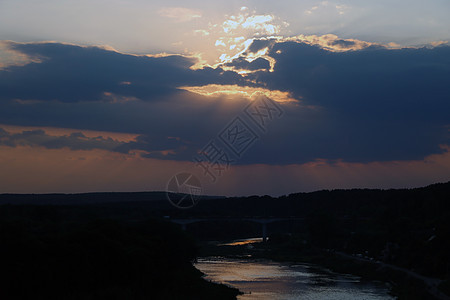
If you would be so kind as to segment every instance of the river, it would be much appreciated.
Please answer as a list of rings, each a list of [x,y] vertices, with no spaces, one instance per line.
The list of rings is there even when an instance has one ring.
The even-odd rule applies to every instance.
[[[263,260],[233,259],[220,257],[200,258],[194,266],[207,275],[206,279],[214,282],[221,283],[237,288],[245,294],[237,297],[241,300],[288,300],[297,299],[314,300],[319,299],[354,300],[379,300],[396,299],[388,294],[389,290],[385,284],[378,282],[366,282],[355,276],[335,273],[321,267],[305,264],[289,264]]]

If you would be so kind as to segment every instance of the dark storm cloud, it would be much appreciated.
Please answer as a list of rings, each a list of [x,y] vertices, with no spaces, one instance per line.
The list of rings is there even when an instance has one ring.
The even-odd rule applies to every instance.
[[[2,138],[2,145],[18,146],[23,144],[48,147],[68,147],[72,149],[102,149],[123,153],[142,151],[142,156],[166,159],[189,160],[224,128],[236,115],[241,113],[248,100],[242,99],[230,101],[226,97],[216,96],[206,97],[180,90],[179,86],[215,84],[249,85],[290,92],[300,103],[283,104],[284,116],[270,125],[267,132],[256,131],[259,138],[237,163],[241,164],[256,163],[281,164],[303,163],[317,159],[356,161],[360,162],[415,159],[421,159],[430,154],[443,152],[439,145],[449,144],[450,106],[450,47],[407,49],[387,49],[378,45],[348,52],[332,52],[321,47],[298,42],[277,42],[257,39],[249,48],[252,53],[270,47],[268,55],[277,60],[273,71],[258,71],[243,77],[233,72],[224,72],[221,68],[189,69],[194,60],[181,56],[157,57],[132,56],[94,47],[82,47],[52,43],[38,44],[13,44],[14,48],[33,57],[39,56],[42,62],[0,70],[0,124],[31,126],[47,126],[131,133],[138,134],[136,140],[127,143],[107,140],[94,140],[80,136],[49,137],[43,132]],[[249,63],[241,57],[230,63],[236,68],[251,70],[267,70],[267,60],[262,58]],[[340,49],[356,46],[354,41],[335,40]]]
[[[255,53],[265,48],[273,46],[275,44],[276,40],[272,39],[260,39],[262,40],[255,39],[249,47],[248,50],[248,52]]]
[[[16,99],[70,102],[89,101],[100,101],[105,99],[104,93],[111,93],[125,97],[134,97],[145,101],[158,99],[159,97],[177,94],[177,86],[188,85],[201,85],[211,83],[230,84],[240,80],[240,76],[232,72],[225,72],[221,69],[206,68],[201,70],[193,70],[189,68],[195,63],[193,59],[177,55],[162,57],[153,57],[128,55],[96,47],[84,47],[72,45],[53,43],[31,43],[27,44],[9,43],[11,49],[33,57],[39,57],[42,61],[38,63],[30,63],[24,66],[12,66],[4,70],[0,70],[0,99]]]
[[[295,154],[299,157],[338,159],[353,161],[420,159],[429,154],[442,152],[440,144],[450,144],[448,127],[450,120],[450,47],[389,49],[379,46],[372,46],[362,50],[342,52],[332,52],[316,46],[293,42],[276,43],[268,53],[277,61],[273,72],[260,72],[249,76],[268,88],[289,91],[305,105],[314,106],[322,113],[316,113],[317,121],[311,120],[309,124],[316,124],[307,132],[301,133],[300,122],[291,121],[286,127],[292,133],[288,135],[291,158],[286,161],[293,161]]]
[[[229,63],[225,64],[226,66],[233,67],[238,70],[248,70],[252,71],[259,70],[269,70],[270,68],[270,62],[263,58],[258,58],[250,62],[249,62],[243,58],[238,58]]]
[[[450,91],[450,47],[445,46],[435,48],[401,49],[370,48],[357,51],[339,52],[331,52],[317,47],[304,44],[289,42],[277,44],[273,47],[270,54],[277,62],[273,73],[259,73],[256,79],[270,87],[290,91],[311,105],[318,105],[349,114],[355,113],[378,119],[380,117],[394,119],[414,116],[429,119],[449,120],[448,113],[441,108],[448,108]]]
[[[238,112],[246,105],[245,100],[235,100],[229,104],[226,98],[217,98],[212,101],[206,97],[196,96],[186,92],[179,93],[177,97],[159,101],[98,102],[83,102],[69,103],[49,101],[34,102],[0,101],[0,124],[7,124],[19,126],[32,126],[73,128],[81,130],[90,130],[137,134],[138,138],[134,141],[127,143],[122,143],[110,151],[125,153],[135,150],[144,151],[143,156],[148,157],[161,157],[161,151],[169,151],[164,159],[190,160],[198,149],[212,137]],[[35,143],[33,145],[39,146],[41,144]],[[222,110],[226,107],[227,111]]]

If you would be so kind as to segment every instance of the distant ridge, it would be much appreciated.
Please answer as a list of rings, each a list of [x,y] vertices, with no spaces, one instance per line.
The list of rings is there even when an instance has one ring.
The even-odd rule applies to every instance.
[[[23,204],[46,205],[81,205],[106,203],[125,202],[131,202],[166,201],[166,192],[94,192],[92,193],[88,193],[66,194],[62,193],[40,194],[0,194],[0,204]]]
[[[8,204],[25,205],[81,205],[136,202],[155,202],[162,201],[167,202],[166,192],[160,191],[150,191],[146,192],[101,192],[79,193],[60,193],[38,194],[18,194],[10,193],[0,194],[0,205]],[[275,197],[267,196],[250,196],[236,197],[214,196],[201,196],[202,200],[234,200],[239,199],[252,202],[256,199],[277,199],[282,200],[287,198],[292,199],[301,199],[305,200],[318,197],[321,198],[352,198],[357,194],[371,194],[375,195],[386,194],[419,193],[437,191],[450,193],[450,181],[445,183],[435,183],[424,187],[395,189],[373,189],[363,188],[322,190],[311,192],[304,192],[292,193],[286,196]]]

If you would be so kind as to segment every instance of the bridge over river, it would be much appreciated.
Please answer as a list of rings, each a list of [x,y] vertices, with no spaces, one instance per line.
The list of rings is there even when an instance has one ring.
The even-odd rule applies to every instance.
[[[193,223],[206,222],[242,222],[247,221],[261,224],[261,229],[263,241],[266,242],[267,240],[267,230],[268,224],[279,222],[305,221],[305,218],[291,217],[278,217],[270,218],[258,217],[243,217],[239,218],[235,217],[224,217],[220,218],[201,218],[175,219],[167,218],[172,222],[181,225],[182,229],[186,230],[188,225]]]

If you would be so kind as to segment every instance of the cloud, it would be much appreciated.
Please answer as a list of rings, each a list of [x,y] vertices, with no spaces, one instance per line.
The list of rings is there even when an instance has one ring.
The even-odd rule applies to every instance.
[[[266,48],[273,46],[276,41],[276,39],[256,39],[252,41],[247,50],[249,52],[256,53]]]
[[[291,153],[310,160],[314,158],[341,159],[345,161],[357,161],[364,162],[409,159],[420,159],[431,153],[442,153],[441,145],[448,145],[450,141],[448,132],[450,104],[450,87],[447,83],[450,79],[450,47],[389,49],[381,45],[338,39],[320,39],[313,38],[306,41],[281,41],[274,44],[267,55],[272,57],[276,62],[273,72],[259,72],[247,74],[249,78],[270,89],[277,89],[289,92],[306,106],[317,107],[309,115],[315,115],[316,120],[311,120],[306,123],[299,120],[288,120],[286,136],[289,140],[290,150],[281,157],[277,157],[273,162],[283,160]],[[366,47],[343,51],[336,51],[329,49],[331,40],[334,46],[349,48],[358,45],[366,45]],[[271,138],[267,143],[275,154],[276,139]],[[294,156],[284,162],[295,161]],[[299,128],[308,128],[308,132]]]
[[[36,61],[20,66],[11,66],[4,70],[0,70],[0,100],[12,99],[68,102],[93,101],[107,101],[111,94],[126,99],[136,98],[145,101],[151,101],[165,96],[177,94],[177,86],[183,85],[221,83],[234,83],[240,76],[231,72],[225,72],[219,68],[215,69],[207,68],[192,71],[191,67],[196,63],[196,59],[177,55],[153,56],[123,54],[115,51],[98,47],[85,47],[67,44],[51,43],[17,43],[9,42],[9,49],[25,56],[36,57],[41,57],[41,61]]]
[[[239,73],[243,73],[244,68],[249,74],[257,70],[267,70],[272,72],[275,65],[276,61],[272,56],[268,55],[269,49],[272,49],[276,43],[293,42],[310,45],[317,46],[323,49],[333,52],[341,52],[366,49],[370,47],[374,48],[379,47],[385,48],[387,46],[379,44],[367,42],[355,39],[342,39],[335,35],[329,34],[320,36],[314,35],[300,35],[292,37],[273,37],[259,38],[246,41],[245,49],[231,59],[224,56],[224,66],[229,67]],[[398,45],[389,45],[389,48],[399,48]],[[226,46],[220,39],[216,43],[216,46],[219,42],[221,45]],[[279,55],[282,51],[282,49],[277,49]],[[264,63],[266,66],[262,66]]]
[[[450,50],[449,46],[391,49],[382,45],[328,35],[286,39],[255,39],[241,56],[220,67],[192,70],[195,59],[177,55],[149,56],[129,55],[110,50],[52,43],[12,44],[14,51],[42,57],[42,61],[20,66],[11,66],[0,72],[0,124],[28,126],[46,126],[115,132],[132,133],[140,137],[112,148],[95,148],[117,153],[139,153],[143,156],[169,160],[189,160],[212,139],[253,100],[255,94],[274,99],[289,99],[280,101],[285,113],[264,132],[258,131],[258,140],[236,163],[279,165],[302,164],[314,161],[361,163],[385,161],[420,160],[429,155],[443,153],[445,145],[449,145],[449,110]],[[52,140],[41,132],[35,132],[31,138],[12,139],[17,147],[26,142],[38,146],[66,144],[70,142],[85,147],[99,142],[75,136]],[[237,71],[249,71],[240,75]],[[227,67],[235,71],[224,71]],[[265,53],[258,57],[255,53]]]
[[[236,31],[246,30],[250,30],[254,31],[258,35],[272,35],[278,33],[280,26],[273,24],[276,18],[272,15],[252,15],[247,12],[237,14],[236,16],[233,15],[229,17],[229,19],[223,22],[222,27],[224,33],[230,34]]]
[[[180,88],[196,94],[209,97],[223,97],[228,98],[229,101],[235,101],[241,97],[247,99],[251,102],[254,102],[258,100],[258,97],[263,96],[275,101],[278,103],[284,103],[293,102],[298,105],[298,100],[291,97],[290,92],[284,92],[277,90],[272,90],[266,89],[259,87],[254,87],[234,85],[213,85],[195,86],[185,86]],[[245,103],[248,105],[249,103]]]
[[[210,32],[206,30],[194,30],[194,35],[206,36],[210,35]]]
[[[263,70],[268,70],[270,69],[270,65],[269,61],[261,57],[258,58],[250,62],[241,57],[236,59],[235,59],[231,62],[224,65],[228,67],[232,67],[237,70],[246,70],[250,71]]]
[[[285,22],[282,22],[279,18],[272,14],[258,14],[254,11],[249,11],[248,8],[242,8],[237,14],[229,15],[225,15],[225,21],[209,25],[208,32],[215,37],[214,44],[216,48],[215,50],[219,52],[219,62],[229,62],[240,55],[252,42],[256,38],[270,37],[278,34],[289,25]]]
[[[42,61],[38,57],[34,56],[30,56],[23,53],[19,51],[17,51],[10,47],[11,41],[0,41],[0,70],[5,69],[11,66],[23,66],[32,62],[38,63]]]
[[[342,4],[339,4],[333,3],[329,1],[321,1],[321,2],[304,11],[305,15],[309,16],[317,14],[322,16],[326,14],[331,15],[343,15],[350,10],[350,6]]]
[[[117,151],[117,148],[124,143],[110,138],[104,138],[101,136],[91,138],[86,136],[80,132],[75,132],[68,135],[57,136],[48,134],[43,130],[28,130],[17,133],[11,133],[0,127],[0,145],[12,147],[25,146],[35,147],[38,146],[50,149],[56,149],[67,148],[73,150],[88,150],[99,149],[111,151]]]
[[[281,41],[293,41],[310,45],[314,45],[330,51],[337,52],[347,51],[354,50],[359,50],[364,49],[370,47],[384,47],[384,45],[359,40],[355,39],[342,39],[337,36],[333,34],[327,34],[319,36],[315,35],[304,35],[302,34],[297,36],[281,39]]]
[[[278,33],[279,29],[276,25],[271,24],[274,18],[272,15],[257,15],[253,16],[247,17],[245,21],[241,24],[242,28],[247,29],[251,29],[259,31],[263,34],[267,34],[272,35]]]
[[[159,15],[165,17],[173,19],[177,22],[186,22],[194,20],[192,19],[200,18],[202,17],[202,13],[200,11],[182,7],[162,7],[158,12]]]
[[[194,153],[190,153],[191,156],[187,156],[182,153],[185,148],[184,143],[180,138],[174,137],[168,137],[164,139],[158,138],[154,138],[148,135],[138,135],[134,140],[128,141],[122,141],[108,137],[99,136],[95,137],[89,137],[80,132],[72,132],[69,134],[50,134],[41,129],[29,130],[24,130],[20,132],[11,133],[0,127],[0,146],[17,147],[42,147],[48,149],[69,149],[73,151],[84,150],[84,151],[97,150],[103,150],[126,154],[132,154],[138,152],[141,157],[170,159],[175,157],[179,160],[189,160]]]

